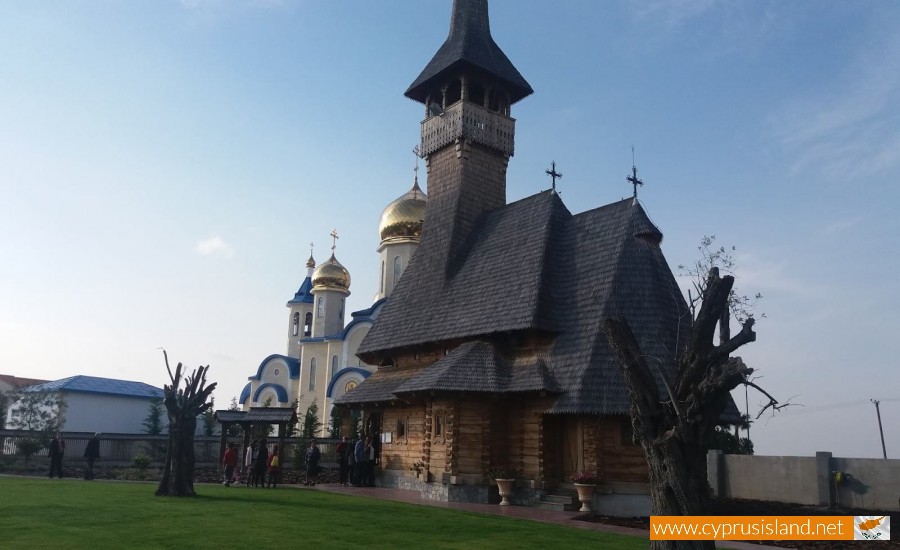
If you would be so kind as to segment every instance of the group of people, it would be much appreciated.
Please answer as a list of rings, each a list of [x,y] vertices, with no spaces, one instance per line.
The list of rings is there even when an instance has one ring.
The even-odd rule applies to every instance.
[[[268,446],[268,441],[264,439],[258,440],[254,439],[245,450],[242,464],[243,468],[244,482],[247,487],[267,487],[276,488],[281,468],[279,447],[276,443],[270,452]],[[225,472],[223,485],[229,486],[237,481],[238,450],[235,443],[230,443],[223,456],[223,465]]]
[[[66,444],[61,433],[57,432],[49,445],[50,470],[48,475],[51,479],[55,476],[62,480],[63,477],[62,463],[65,453]],[[94,480],[94,465],[96,461],[100,456],[100,433],[98,432],[88,441],[83,455],[87,460],[87,466],[84,477],[85,480]]]
[[[368,486],[375,486],[374,470],[375,462],[375,449],[371,436],[364,439],[360,434],[355,443],[351,443],[346,435],[336,448],[339,462],[339,481],[341,485]]]

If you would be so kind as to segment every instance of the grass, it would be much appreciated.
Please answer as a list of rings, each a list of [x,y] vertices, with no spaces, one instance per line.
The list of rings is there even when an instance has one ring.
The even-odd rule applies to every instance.
[[[616,550],[647,548],[648,540],[538,522],[367,498],[300,489],[255,490],[217,485],[196,485],[199,495],[195,498],[154,497],[156,484],[33,478],[0,477],[0,548],[234,548],[238,547],[389,548],[500,548],[599,547]]]

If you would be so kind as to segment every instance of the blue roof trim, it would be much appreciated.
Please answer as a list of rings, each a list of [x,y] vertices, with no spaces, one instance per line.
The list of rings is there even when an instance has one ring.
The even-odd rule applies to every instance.
[[[261,380],[262,372],[268,362],[273,359],[282,359],[288,366],[291,380],[299,378],[300,370],[299,359],[294,358],[279,354],[272,354],[264,359],[259,366],[256,375],[249,377],[248,380]]]
[[[60,392],[85,393],[149,399],[164,398],[164,393],[162,389],[146,383],[81,375],[70,377],[27,387],[22,391],[29,392]]]
[[[284,403],[288,401],[288,396],[287,392],[284,387],[278,384],[271,383],[267,383],[259,386],[254,394],[253,399],[254,402],[257,402],[262,391],[268,388],[272,388],[275,391],[279,401],[280,402]]]
[[[251,388],[251,383],[248,382],[245,386],[241,392],[239,400],[239,404],[244,404],[250,396]]]
[[[371,375],[370,371],[357,367],[348,367],[338,371],[329,384],[326,393],[326,397],[332,397],[333,389],[337,382],[344,374],[353,373],[360,374],[364,380]]]
[[[299,303],[306,303],[313,304],[314,299],[311,293],[312,285],[310,277],[306,277],[292,299],[286,303],[289,305]]]
[[[358,317],[371,317],[378,308],[385,302],[386,302],[387,298],[383,298],[373,303],[373,305],[366,309],[357,311],[351,313],[351,317],[355,318]]]

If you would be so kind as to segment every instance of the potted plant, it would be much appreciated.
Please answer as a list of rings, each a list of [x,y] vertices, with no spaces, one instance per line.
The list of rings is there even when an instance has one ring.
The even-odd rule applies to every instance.
[[[574,473],[571,477],[571,479],[575,485],[576,490],[578,494],[578,498],[582,505],[580,512],[591,512],[590,504],[594,491],[599,480],[596,471],[584,469]]]
[[[420,460],[414,462],[411,468],[413,470],[416,472],[416,477],[420,479],[423,478],[423,474],[426,470],[424,461]]]
[[[517,470],[505,465],[501,466],[492,466],[488,472],[489,477],[496,481],[501,499],[500,506],[507,506],[511,504],[508,499],[513,492],[516,480],[520,476]]]

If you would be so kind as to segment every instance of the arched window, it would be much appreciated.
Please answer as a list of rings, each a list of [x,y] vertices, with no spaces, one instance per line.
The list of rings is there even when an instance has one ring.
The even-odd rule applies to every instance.
[[[312,312],[308,312],[305,314],[304,331],[304,336],[311,336],[312,316]]]
[[[381,293],[383,294],[385,291],[385,264],[383,260],[381,263]]]
[[[308,387],[308,391],[315,391],[316,383],[317,360],[314,356],[310,361],[309,378]]]
[[[299,313],[295,312],[293,316],[291,333],[292,331],[292,336],[297,336],[299,332]]]
[[[338,357],[339,356],[335,355],[332,357],[331,368],[332,376],[337,372],[338,368]]]
[[[402,267],[402,262],[400,256],[396,256],[393,261],[393,279],[392,288],[395,287],[401,275]]]

